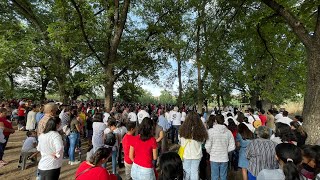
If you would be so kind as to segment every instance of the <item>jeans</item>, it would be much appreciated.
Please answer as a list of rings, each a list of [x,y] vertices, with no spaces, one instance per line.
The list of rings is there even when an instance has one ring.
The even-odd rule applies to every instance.
[[[154,172],[154,169],[152,168],[146,168],[133,163],[131,171],[131,176],[133,180],[156,180]]]
[[[65,135],[63,136],[64,144],[64,157],[69,157],[68,152],[69,154],[69,148],[70,146],[69,137]]]
[[[59,179],[60,173],[61,168],[57,168],[59,169],[43,170],[39,170],[40,176],[40,180],[57,180]]]
[[[185,179],[195,180],[199,180],[199,168],[200,160],[202,159],[184,159],[183,162],[183,168],[185,172],[185,177],[186,175]]]
[[[117,171],[117,161],[118,147],[116,146],[115,145],[112,149],[112,168],[113,174],[116,174],[117,173],[116,169]]]
[[[219,176],[220,178],[220,180],[227,180],[227,176],[228,162],[212,162],[211,160],[211,180],[219,180]]]
[[[256,178],[252,173],[251,174],[249,170],[248,173],[248,180],[256,180]]]
[[[180,125],[173,125],[172,128],[171,134],[172,132],[171,136],[172,144],[174,143],[178,144],[178,134]]]
[[[7,141],[4,143],[0,143],[0,160],[3,160],[4,151],[6,147],[9,137],[10,136],[6,136],[3,138]]]
[[[73,162],[75,161],[75,149],[79,142],[79,133],[70,133],[69,137],[68,135],[70,144],[69,151],[69,160]]]

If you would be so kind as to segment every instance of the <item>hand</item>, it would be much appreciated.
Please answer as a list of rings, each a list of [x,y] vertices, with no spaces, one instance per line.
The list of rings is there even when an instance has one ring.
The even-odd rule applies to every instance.
[[[13,129],[11,129],[11,134],[15,133],[15,130]]]

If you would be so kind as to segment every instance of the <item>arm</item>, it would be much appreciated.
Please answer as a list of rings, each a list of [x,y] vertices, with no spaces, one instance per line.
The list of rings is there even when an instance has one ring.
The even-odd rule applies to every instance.
[[[13,133],[16,131],[14,129],[5,127],[3,122],[0,122],[0,127],[3,128],[3,132],[8,132]]]
[[[212,146],[212,136],[210,136],[210,132],[208,132],[208,136],[209,136],[208,140],[206,141],[205,148],[208,154],[209,153],[210,154]]]
[[[58,134],[54,137],[53,141],[53,145],[55,149],[56,152],[53,154],[55,158],[60,158],[63,153],[64,148],[62,138],[60,134]]]
[[[129,155],[129,159],[130,157],[131,161],[134,161],[134,147],[132,146],[130,146]]]
[[[163,131],[160,131],[159,136],[160,137],[156,139],[156,141],[157,143],[161,141],[163,139],[164,135]]]
[[[229,137],[229,141],[228,152],[230,152],[234,150],[235,150],[235,143],[234,138],[230,130],[228,133]]]
[[[153,160],[157,160],[158,156],[157,149],[153,149]]]

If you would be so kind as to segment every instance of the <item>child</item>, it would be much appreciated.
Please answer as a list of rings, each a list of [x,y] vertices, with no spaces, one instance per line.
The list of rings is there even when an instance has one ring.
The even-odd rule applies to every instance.
[[[4,143],[6,142],[5,137],[3,133],[4,127],[0,127],[0,153],[3,153],[4,151]],[[0,163],[0,167],[4,166],[6,164]]]
[[[127,127],[128,132],[125,135],[122,140],[122,144],[124,153],[124,158],[125,170],[126,180],[130,180],[131,178],[131,168],[133,163],[131,159],[129,158],[129,154],[130,146],[132,146],[134,141],[135,141],[135,136],[134,136],[136,129],[136,122],[130,122],[132,121],[128,122]]]
[[[32,154],[37,152],[36,145],[37,147],[37,138],[36,140],[37,133],[34,131],[29,131],[25,134],[27,135],[27,139],[24,142],[22,148],[20,157],[19,162],[19,167],[21,162],[22,164],[22,153],[30,153],[31,156]],[[32,161],[34,161],[33,159]]]

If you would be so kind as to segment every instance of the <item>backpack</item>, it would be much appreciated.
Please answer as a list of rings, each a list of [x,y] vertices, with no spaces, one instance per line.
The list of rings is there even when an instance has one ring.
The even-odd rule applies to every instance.
[[[116,135],[112,132],[110,132],[106,134],[105,144],[112,147],[113,146],[115,145],[116,141]]]

